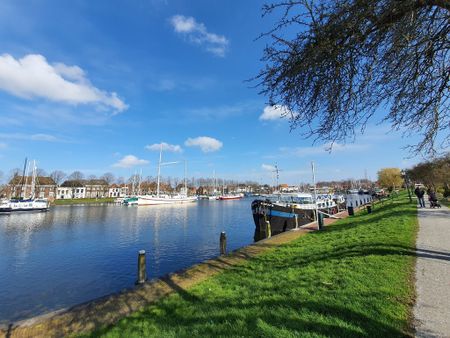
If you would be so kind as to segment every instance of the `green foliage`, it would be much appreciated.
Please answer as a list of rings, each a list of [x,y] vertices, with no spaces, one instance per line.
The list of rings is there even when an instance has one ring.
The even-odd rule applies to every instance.
[[[407,196],[403,193],[391,203],[376,204],[372,215],[361,212],[354,217],[339,221],[325,230],[309,234],[248,261],[245,265],[234,267],[188,290],[178,288],[176,293],[122,320],[118,324],[93,333],[92,337],[358,337],[395,337],[412,336],[409,320],[414,297],[413,276],[415,257],[415,237],[417,229],[417,214],[416,207],[408,203]]]
[[[438,190],[438,189],[442,188],[444,196],[446,197],[450,196],[450,153],[447,153],[446,155],[424,162],[419,163],[412,168],[408,170],[408,175],[413,181],[417,182],[422,183],[430,187],[433,187]]]
[[[54,205],[62,205],[77,204],[98,203],[110,203],[114,202],[114,198],[80,198],[76,199],[58,199],[53,202]]]
[[[390,192],[398,188],[403,184],[403,180],[400,169],[398,168],[382,168],[378,173],[378,182],[381,186],[382,187],[387,188]]]

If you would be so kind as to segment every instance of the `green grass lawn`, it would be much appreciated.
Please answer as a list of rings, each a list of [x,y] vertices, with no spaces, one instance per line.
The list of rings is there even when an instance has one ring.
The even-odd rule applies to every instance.
[[[56,200],[51,204],[56,205],[61,205],[76,204],[97,203],[109,203],[114,202],[114,198],[79,198],[77,199],[60,199]]]
[[[376,205],[372,214],[368,215],[364,212],[336,223],[323,231],[309,234],[248,261],[245,265],[236,266],[188,290],[180,289],[175,293],[110,327],[105,328],[92,334],[93,337],[250,337],[399,337],[412,335],[410,321],[414,296],[413,275],[415,258],[414,251],[417,226],[417,213],[415,203],[409,204],[404,194],[395,200]]]

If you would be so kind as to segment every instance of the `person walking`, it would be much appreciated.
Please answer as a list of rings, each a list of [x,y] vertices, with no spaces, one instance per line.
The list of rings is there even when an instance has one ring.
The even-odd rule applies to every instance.
[[[431,208],[433,208],[437,207],[437,200],[436,191],[435,193],[434,189],[430,189],[429,193],[428,193],[430,205]]]
[[[414,192],[418,199],[419,203],[419,207],[424,208],[425,206],[425,202],[424,197],[425,191],[421,188],[418,185],[414,191]]]

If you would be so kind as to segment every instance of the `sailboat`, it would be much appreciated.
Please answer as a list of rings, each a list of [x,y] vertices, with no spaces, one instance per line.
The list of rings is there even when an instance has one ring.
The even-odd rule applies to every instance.
[[[160,148],[160,153],[158,165],[157,186],[157,191],[156,196],[152,195],[140,195],[137,202],[138,206],[145,205],[153,205],[170,204],[189,203],[197,201],[197,196],[188,196],[187,193],[186,170],[186,161],[185,164],[185,169],[184,190],[182,193],[175,195],[160,194],[160,182],[161,166],[178,163],[179,162],[170,162],[162,163],[162,142]]]
[[[235,194],[229,193],[225,194],[224,190],[225,183],[224,185],[224,180],[222,180],[222,195],[218,196],[217,200],[236,200],[241,199],[245,196],[243,194],[237,193],[233,193]]]
[[[49,208],[49,204],[48,200],[44,199],[35,199],[35,192],[37,177],[37,169],[35,161],[33,161],[32,169],[32,175],[31,188],[30,195],[28,199],[13,199],[4,201],[0,203],[0,213],[20,212],[35,211],[47,211]],[[24,169],[22,179],[22,191],[25,184],[25,190],[23,193],[24,197],[26,193],[26,188],[28,176],[25,176],[26,169],[27,165],[27,160],[25,160]]]

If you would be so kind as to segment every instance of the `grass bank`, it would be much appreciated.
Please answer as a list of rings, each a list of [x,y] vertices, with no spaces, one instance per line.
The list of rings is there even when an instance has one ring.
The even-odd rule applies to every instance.
[[[442,198],[440,201],[440,203],[448,207],[450,207],[450,200],[447,198]]]
[[[114,202],[114,198],[80,198],[76,199],[58,199],[53,202],[52,205],[64,205],[77,204],[98,203],[109,203]]]
[[[290,337],[353,337],[357,336],[374,337],[394,337],[411,336],[410,319],[414,298],[413,275],[415,258],[414,253],[417,224],[417,213],[415,204],[408,204],[408,198],[403,195],[392,202],[388,201],[376,206],[373,213],[368,215],[363,212],[354,217],[339,221],[322,232],[311,233],[250,260],[243,265],[236,266],[187,290],[179,288],[177,292],[117,323],[92,334],[93,337],[205,337],[228,336]]]

